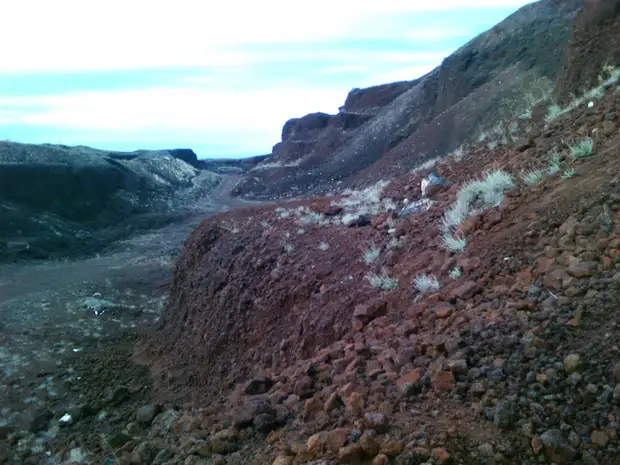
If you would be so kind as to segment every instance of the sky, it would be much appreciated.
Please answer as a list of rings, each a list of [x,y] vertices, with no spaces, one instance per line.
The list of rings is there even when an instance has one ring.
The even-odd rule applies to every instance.
[[[316,0],[301,2],[286,0],[174,0],[23,0],[0,2],[0,17],[4,18],[0,33],[0,138],[20,142],[83,145],[112,150],[191,148],[201,157],[236,157],[270,153],[272,146],[280,140],[282,126],[288,119],[319,111],[335,114],[352,88],[418,78],[439,65],[442,59],[531,0]]]

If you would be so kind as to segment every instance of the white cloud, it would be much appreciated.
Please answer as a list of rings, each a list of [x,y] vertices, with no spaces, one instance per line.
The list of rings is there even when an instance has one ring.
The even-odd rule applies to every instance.
[[[73,129],[119,131],[164,130],[211,131],[228,130],[237,127],[240,132],[245,130],[278,131],[285,120],[295,115],[301,107],[307,112],[323,110],[337,111],[337,103],[343,99],[342,89],[278,89],[213,91],[199,88],[170,88],[163,87],[129,91],[83,92],[37,97],[0,97],[0,106],[5,109],[0,119],[13,124]]]
[[[473,34],[466,24],[439,22],[440,27],[418,23],[400,27],[408,13],[480,7],[519,6],[530,2],[521,0],[384,0],[315,0],[309,4],[282,0],[245,1],[186,0],[7,0],[0,3],[0,76],[53,72],[68,76],[77,71],[107,71],[152,70],[155,77],[158,69],[190,70],[156,87],[138,89],[102,90],[94,80],[92,90],[30,96],[0,95],[0,124],[32,129],[32,141],[39,142],[36,128],[70,136],[57,142],[91,144],[108,141],[134,143],[172,143],[179,146],[227,146],[227,153],[265,153],[279,138],[282,125],[287,119],[315,111],[336,112],[350,88],[416,78],[436,67],[451,50],[420,51],[416,45]],[[394,40],[404,46],[391,52],[367,46],[375,41]],[[324,85],[324,81],[344,83],[342,75],[356,75],[356,82]],[[282,75],[269,75],[272,65],[279,65]],[[300,77],[300,70],[312,69],[312,75]],[[312,81],[320,75],[323,85]]]
[[[156,67],[233,65],[250,63],[255,59],[251,54],[234,48],[243,44],[317,42],[365,37],[382,24],[380,16],[414,11],[442,11],[457,8],[501,6],[518,6],[528,2],[520,0],[446,0],[435,2],[424,0],[393,0],[381,2],[364,0],[316,0],[307,4],[285,0],[265,0],[258,2],[235,0],[224,1],[206,0],[109,0],[105,1],[63,0],[21,0],[1,2],[0,9],[3,25],[0,29],[1,58],[0,73],[151,68]],[[455,32],[443,30],[431,31],[422,29],[424,37]]]

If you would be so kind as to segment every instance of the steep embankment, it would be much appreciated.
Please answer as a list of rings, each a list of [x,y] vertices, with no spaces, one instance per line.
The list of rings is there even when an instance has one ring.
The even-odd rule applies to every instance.
[[[145,346],[161,397],[192,402],[175,426],[206,438],[191,454],[232,463],[302,464],[316,459],[328,463],[381,464],[462,463],[511,464],[536,463],[613,465],[620,455],[620,353],[614,341],[619,340],[620,225],[620,132],[620,68],[606,82],[573,105],[572,110],[526,120],[530,128],[515,126],[516,149],[479,142],[459,158],[447,157],[438,162],[436,172],[454,183],[423,199],[419,187],[426,170],[404,175],[346,195],[239,211],[206,219],[189,239],[177,265],[169,303],[154,338]],[[583,31],[576,27],[573,44]]]
[[[563,54],[571,34],[571,28],[576,13],[583,4],[583,0],[545,0],[527,5],[490,30],[469,42],[447,58],[437,69],[415,81],[390,84],[362,90],[352,90],[338,115],[314,114],[286,122],[282,134],[282,141],[275,145],[272,156],[262,165],[251,171],[246,182],[239,186],[235,193],[250,198],[295,197],[305,192],[323,193],[332,189],[361,184],[379,176],[387,177],[401,174],[428,159],[449,153],[465,142],[473,140],[502,121],[521,114],[550,92],[563,64]]]
[[[570,41],[563,70],[555,91],[556,98],[567,101],[571,93],[579,94],[599,84],[600,70],[606,66],[612,66],[620,62],[620,2],[613,0],[586,0],[586,6],[579,14],[573,26],[573,34]]]
[[[477,148],[461,162],[448,159],[437,167],[438,173],[457,183],[452,189],[434,194],[429,209],[406,218],[396,213],[402,206],[420,201],[420,172],[395,179],[389,186],[343,198],[312,200],[268,208],[249,209],[207,219],[190,237],[177,265],[170,302],[151,350],[159,391],[210,408],[185,415],[200,417],[211,435],[212,455],[225,440],[227,454],[235,451],[251,463],[269,463],[280,453],[296,464],[321,457],[331,463],[389,463],[420,463],[432,455],[437,463],[471,463],[522,463],[546,456],[556,464],[597,463],[611,465],[617,457],[617,388],[620,357],[611,342],[620,336],[617,316],[620,249],[618,186],[620,138],[600,116],[620,113],[620,93],[610,89],[593,110],[585,105],[549,124],[526,152]],[[501,168],[515,180],[499,207],[489,206],[460,225],[459,233],[466,241],[463,251],[446,249],[441,222],[466,182],[493,168]],[[581,141],[579,134],[598,134],[592,155],[582,158],[563,141]],[[361,211],[372,213],[365,219],[349,223]],[[423,279],[424,275],[437,277],[437,289]],[[366,438],[355,440],[356,429]],[[424,295],[424,282],[432,286]]]

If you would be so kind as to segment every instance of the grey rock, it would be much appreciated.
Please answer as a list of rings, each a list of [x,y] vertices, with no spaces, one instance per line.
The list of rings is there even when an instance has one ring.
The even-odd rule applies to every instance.
[[[541,441],[546,448],[548,457],[549,459],[559,465],[566,465],[573,464],[576,456],[576,451],[568,443],[559,429],[551,429],[544,432],[540,437]]]
[[[136,412],[136,419],[139,423],[144,424],[150,424],[156,415],[157,413],[157,408],[152,404],[147,404],[138,408]]]

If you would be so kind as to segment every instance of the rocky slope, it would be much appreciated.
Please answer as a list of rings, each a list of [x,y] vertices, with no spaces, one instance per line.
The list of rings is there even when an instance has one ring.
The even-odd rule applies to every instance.
[[[159,401],[170,405],[187,402],[173,428],[182,439],[165,442],[176,463],[323,464],[616,464],[620,458],[620,347],[620,321],[617,314],[620,277],[620,179],[617,175],[620,164],[620,68],[609,69],[599,85],[567,107],[525,114],[513,130],[516,143],[510,146],[479,141],[457,157],[444,157],[435,164],[435,173],[452,182],[422,193],[420,187],[429,171],[423,169],[339,195],[236,211],[206,219],[190,237],[177,263],[168,305],[154,334],[141,347],[138,359],[149,363]],[[306,119],[304,132],[320,131],[327,117],[319,114]],[[166,435],[157,427],[149,432],[160,439]],[[284,132],[295,138],[294,125]]]
[[[208,201],[208,193],[219,181],[219,175],[190,166],[194,153],[190,150],[123,153],[102,151],[84,147],[71,147],[55,145],[34,145],[3,142],[0,146],[0,259],[12,259],[20,257],[42,258],[80,255],[92,252],[134,230],[160,225],[188,212],[195,203]]]
[[[169,303],[154,340],[147,348],[158,392],[169,402],[182,401],[201,408],[185,410],[177,425],[194,446],[178,447],[179,460],[204,457],[224,463],[495,464],[615,464],[619,456],[620,354],[615,342],[620,335],[617,315],[620,256],[618,176],[620,89],[613,85],[589,108],[588,101],[537,129],[540,135],[519,151],[478,145],[460,161],[448,157],[434,169],[455,184],[423,199],[418,188],[426,172],[405,175],[368,190],[341,196],[238,211],[205,220],[189,239],[177,265]],[[495,200],[474,207],[476,196],[470,199],[474,213],[450,232],[457,244],[448,247],[443,225],[467,190],[467,183],[499,168],[512,180],[478,194],[478,201],[488,195]],[[592,151],[579,151],[578,142],[592,134]]]
[[[573,32],[570,42],[563,71],[557,85],[555,92],[557,98],[566,100],[570,93],[581,93],[596,85],[602,68],[620,62],[620,2],[605,0],[588,0],[584,9],[579,13],[573,27]]]
[[[156,327],[133,348],[131,338],[89,344],[72,365],[41,365],[34,383],[37,400],[51,406],[21,426],[8,423],[0,411],[0,463],[81,463],[219,465],[450,465],[573,465],[616,465],[620,456],[620,321],[618,314],[620,287],[620,132],[620,63],[611,63],[602,83],[563,107],[535,106],[505,125],[512,126],[513,144],[493,139],[476,141],[456,156],[438,159],[432,177],[428,167],[382,180],[389,167],[379,165],[371,186],[333,196],[237,210],[205,219],[189,237],[177,263],[168,301]],[[573,48],[562,75],[573,76],[569,63],[607,62],[588,47]],[[421,84],[402,83],[399,88],[384,87],[385,99],[395,104]],[[320,113],[304,121],[302,134],[330,130]],[[462,109],[484,99],[483,87],[452,107]],[[22,381],[6,375],[9,396]],[[605,3],[591,2],[580,18]],[[440,176],[450,181],[441,186],[427,181]],[[285,137],[298,138],[294,125],[285,131]],[[71,421],[60,420],[74,402]],[[582,31],[576,25],[573,40],[579,40]],[[52,389],[52,376],[64,389]]]
[[[275,146],[271,157],[252,171],[246,182],[239,185],[236,194],[250,198],[296,197],[302,192],[323,193],[333,189],[358,185],[381,176],[387,177],[403,173],[429,158],[445,155],[493,128],[501,121],[521,114],[550,92],[564,64],[564,56],[575,16],[583,4],[583,0],[543,0],[524,7],[490,30],[469,42],[443,61],[439,67],[420,79],[361,90],[356,88],[347,97],[345,104],[337,115],[313,114],[286,122],[282,134],[282,141]]]

